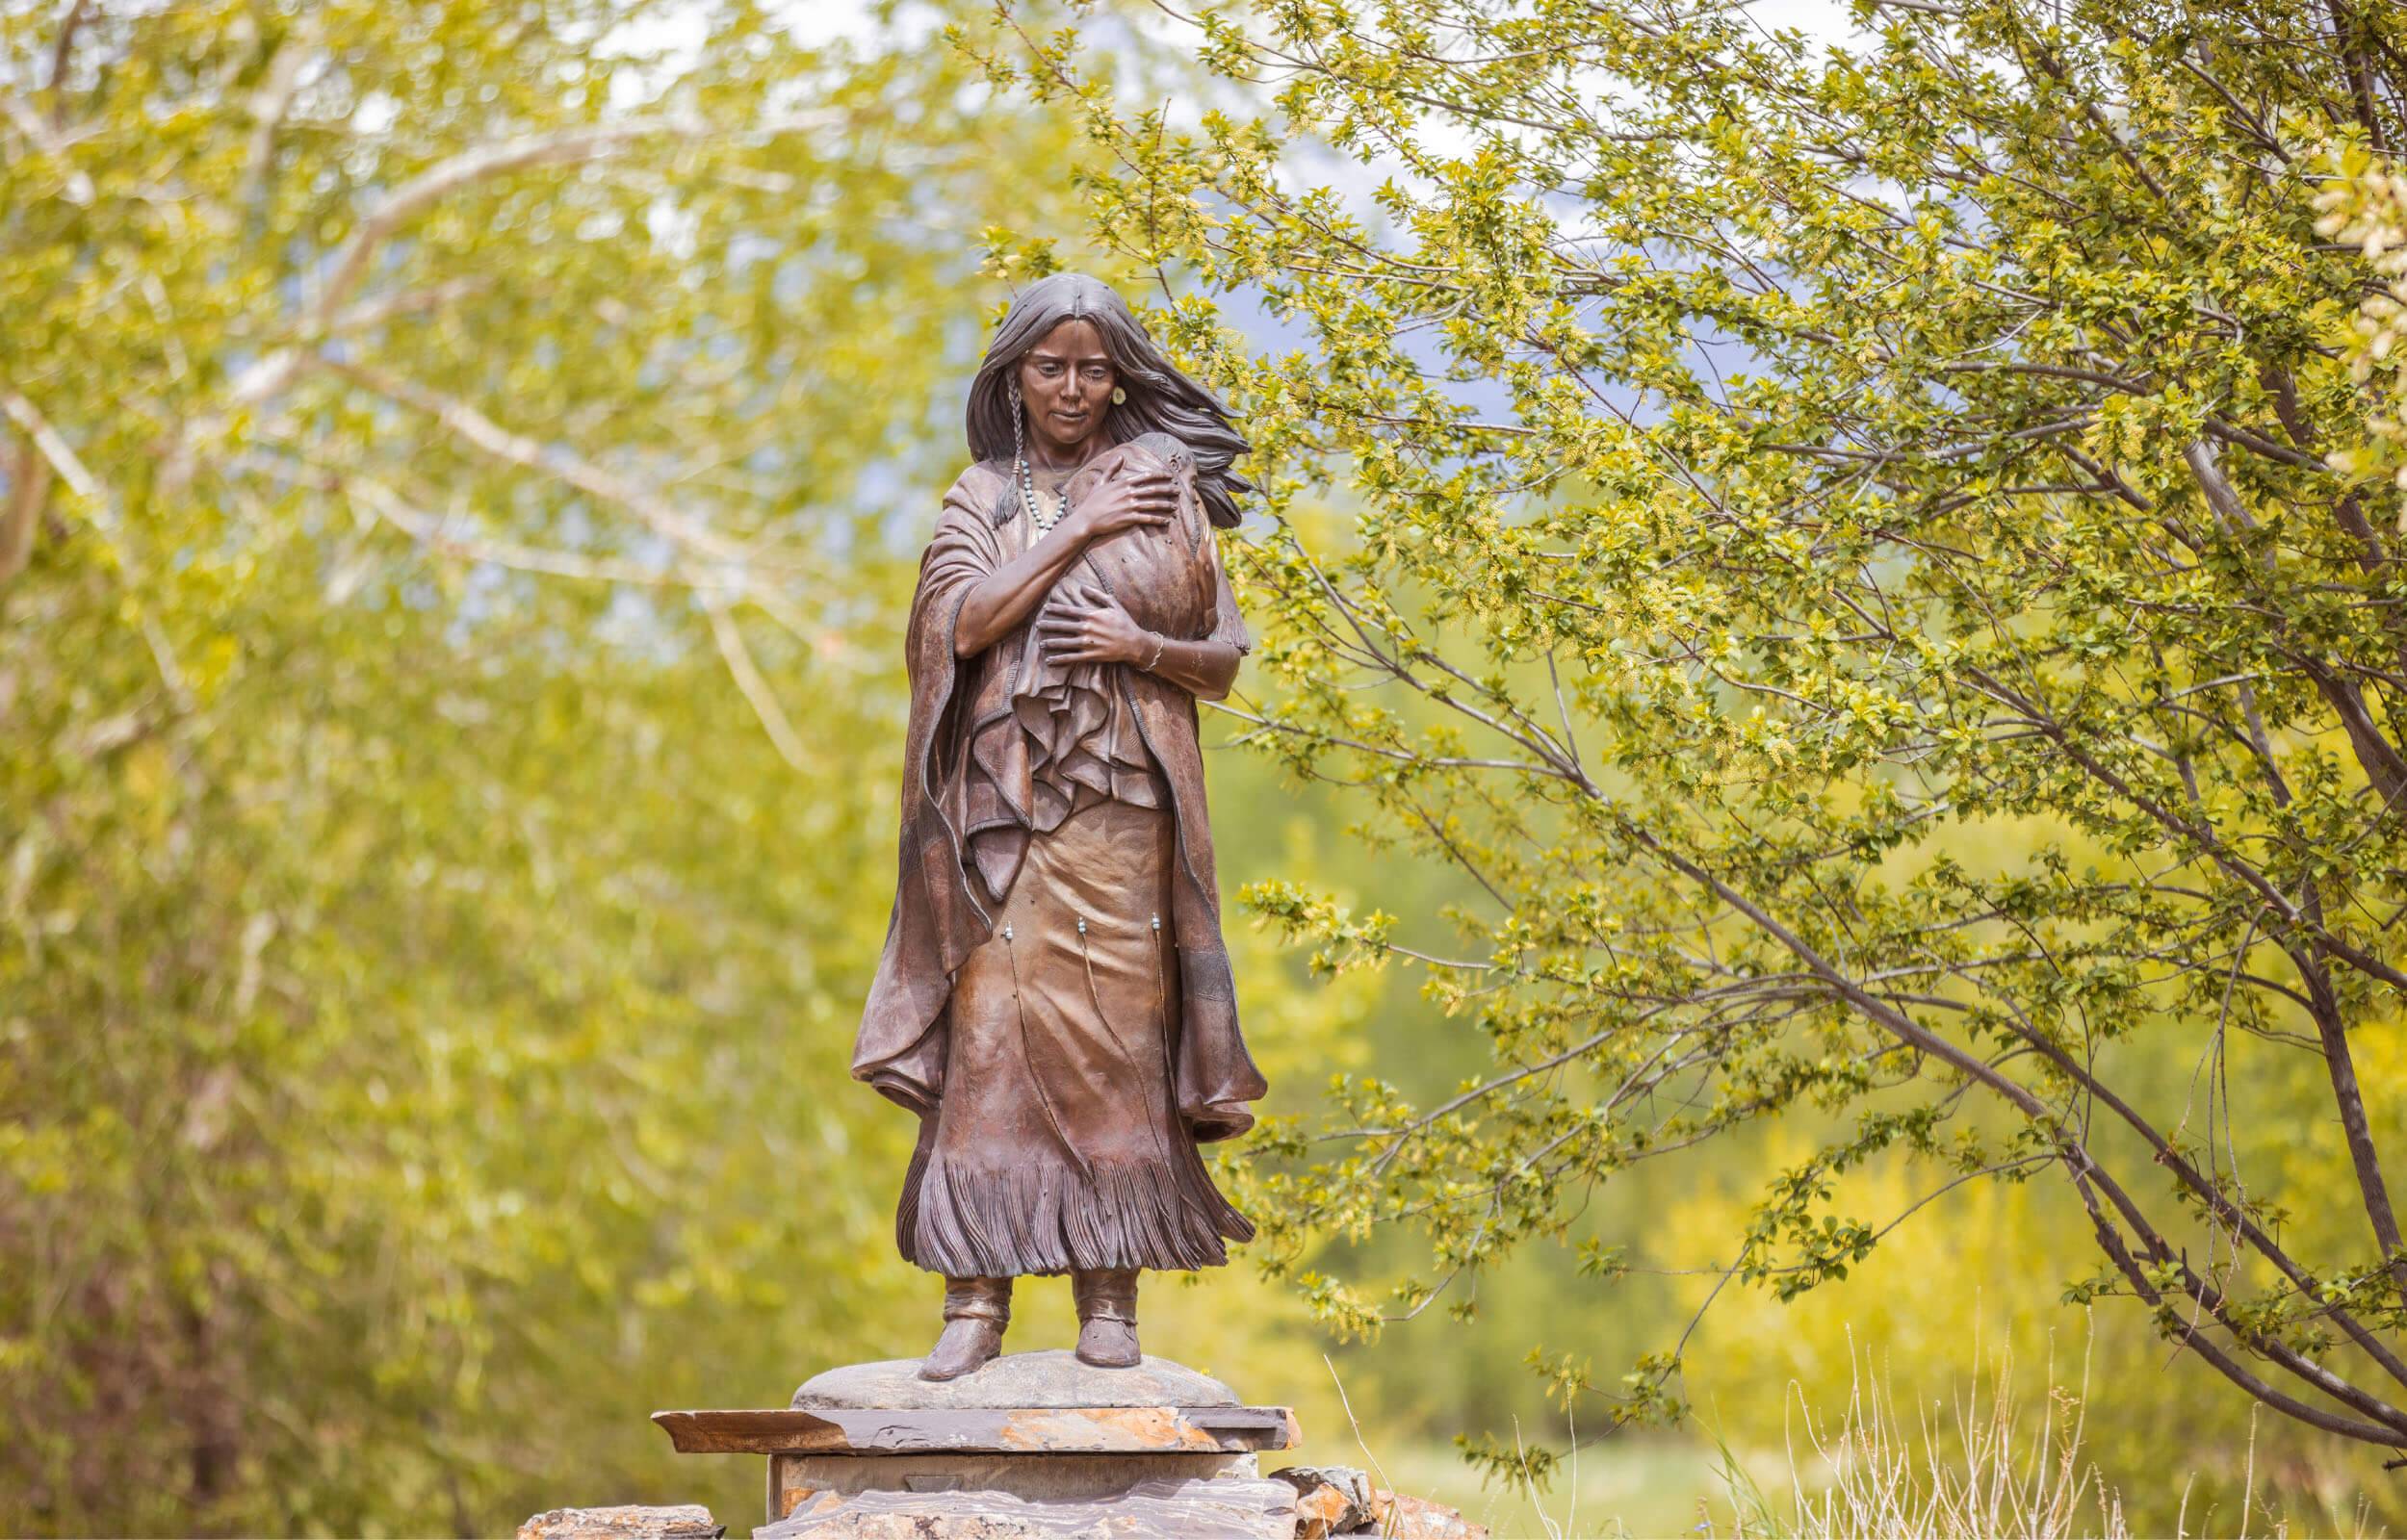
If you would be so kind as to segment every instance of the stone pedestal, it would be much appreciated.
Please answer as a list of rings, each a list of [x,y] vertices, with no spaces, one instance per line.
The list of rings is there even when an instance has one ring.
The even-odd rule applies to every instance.
[[[1279,1540],[1295,1534],[1295,1487],[1260,1478],[1255,1455],[1294,1446],[1299,1429],[1289,1409],[1244,1406],[1226,1385],[1169,1361],[1150,1358],[1126,1371],[1091,1369],[1066,1351],[1005,1354],[971,1375],[942,1383],[918,1379],[916,1359],[839,1368],[804,1383],[787,1410],[663,1411],[654,1417],[683,1452],[750,1452],[767,1457],[768,1522],[755,1540],[917,1534],[972,1536],[1079,1536],[1108,1519],[1112,1535]]]

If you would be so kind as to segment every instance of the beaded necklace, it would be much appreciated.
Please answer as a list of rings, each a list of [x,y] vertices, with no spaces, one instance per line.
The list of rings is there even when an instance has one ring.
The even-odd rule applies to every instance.
[[[1067,514],[1069,506],[1066,488],[1061,491],[1049,516],[1044,512],[1034,487],[1032,472],[1023,456],[1018,462],[1017,467],[1022,500],[1037,535],[1041,537],[1050,532]]]
[[[1015,472],[1022,504],[1028,514],[1036,535],[1040,538],[1049,533],[1069,512],[1069,502],[1066,486],[1060,491],[1057,501],[1049,517],[1043,511],[1035,490],[1033,475],[1024,450],[1025,414],[1021,391],[1015,378],[1009,385],[1014,433]]]

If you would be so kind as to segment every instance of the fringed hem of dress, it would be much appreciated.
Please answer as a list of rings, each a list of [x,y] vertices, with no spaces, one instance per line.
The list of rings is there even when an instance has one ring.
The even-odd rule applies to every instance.
[[[1073,1168],[1038,1160],[998,1170],[953,1170],[924,1142],[913,1160],[897,1219],[897,1245],[906,1262],[949,1276],[1006,1276],[1129,1268],[1182,1271],[1227,1264],[1225,1242],[1252,1240],[1255,1227],[1216,1191],[1190,1145],[1186,1151],[1194,1168],[1188,1180],[1158,1162],[1095,1167],[1091,1179]]]

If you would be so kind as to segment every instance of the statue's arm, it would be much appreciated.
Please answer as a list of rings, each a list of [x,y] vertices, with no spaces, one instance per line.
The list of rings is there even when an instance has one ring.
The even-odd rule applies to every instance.
[[[1216,701],[1228,697],[1250,641],[1225,569],[1215,555],[1217,584],[1216,622],[1210,634],[1195,641],[1164,640],[1150,671],[1202,700]],[[1151,654],[1150,649],[1135,660],[1142,666]]]
[[[1164,640],[1158,660],[1149,671],[1203,700],[1218,701],[1229,695],[1239,667],[1241,654],[1233,645],[1210,639],[1189,642]]]
[[[974,656],[1011,630],[1046,599],[1089,543],[1130,527],[1166,524],[1176,508],[1177,485],[1167,474],[1150,472],[1107,480],[1029,549],[978,580],[965,598],[955,625],[954,649],[957,657]]]
[[[975,656],[1008,632],[1044,600],[1064,572],[1077,559],[1088,540],[1066,519],[1030,548],[980,579],[964,598],[954,629],[954,653],[961,657]]]
[[[1229,694],[1250,639],[1224,567],[1218,569],[1217,615],[1210,634],[1195,640],[1173,639],[1139,626],[1114,597],[1091,579],[1074,578],[1062,587],[1053,605],[1038,618],[1037,627],[1049,658],[1059,663],[1120,662],[1148,671],[1202,700],[1219,701]]]

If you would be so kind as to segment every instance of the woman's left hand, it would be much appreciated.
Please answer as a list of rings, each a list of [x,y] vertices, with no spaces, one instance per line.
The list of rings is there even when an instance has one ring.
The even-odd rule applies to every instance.
[[[1037,624],[1041,642],[1050,662],[1141,662],[1154,654],[1156,642],[1153,634],[1139,627],[1121,605],[1093,579],[1074,577],[1059,585],[1041,612]]]

